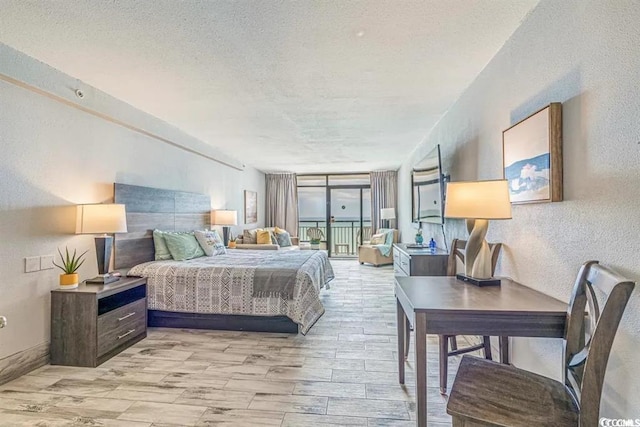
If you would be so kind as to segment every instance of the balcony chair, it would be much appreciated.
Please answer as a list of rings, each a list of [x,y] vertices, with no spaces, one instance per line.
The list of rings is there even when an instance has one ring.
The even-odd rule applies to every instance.
[[[618,326],[635,284],[595,261],[589,261],[582,266],[576,279],[567,313],[567,324],[564,337],[563,382],[558,381],[507,365],[466,356],[462,360],[448,400],[447,411],[453,418],[453,427],[492,426],[598,426],[601,397],[607,363]],[[596,294],[600,295],[600,303]]]
[[[440,389],[440,393],[446,394],[447,387],[448,357],[467,353],[482,350],[486,359],[492,360],[491,344],[489,336],[482,336],[482,343],[469,347],[459,349],[457,343],[457,339],[455,335],[440,335],[439,339]],[[447,276],[455,276],[457,272],[458,260],[464,265],[465,256],[463,252],[466,248],[467,240],[453,239],[447,267]],[[492,275],[494,274],[498,258],[502,247],[502,243],[491,243],[490,246],[492,266]]]
[[[323,231],[319,228],[314,227],[307,229],[306,234],[306,235],[310,240],[311,241],[321,241],[325,240],[325,236]]]

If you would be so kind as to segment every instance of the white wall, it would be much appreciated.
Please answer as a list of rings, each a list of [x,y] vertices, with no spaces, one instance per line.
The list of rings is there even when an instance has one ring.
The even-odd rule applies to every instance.
[[[564,166],[564,202],[513,206],[513,220],[491,222],[488,240],[505,242],[506,246],[498,272],[567,302],[578,267],[586,260],[597,259],[640,283],[640,48],[640,9],[636,2],[619,0],[612,2],[574,0],[570,1],[542,1],[439,123],[400,171],[400,219],[405,240],[411,240],[409,173],[411,166],[438,143],[442,145],[446,168],[454,181],[502,178],[502,131],[550,102],[563,102]],[[603,399],[602,416],[640,418],[640,289],[635,290],[620,327],[609,362]],[[556,377],[560,376],[561,348],[559,341],[515,339],[512,357],[516,365]],[[447,221],[447,240],[466,235],[460,221]],[[425,225],[427,238],[432,234],[443,240],[438,228]]]
[[[58,285],[58,269],[24,274],[24,257],[51,254],[66,246],[79,251],[90,250],[85,265],[80,269],[81,278],[89,278],[97,274],[93,236],[74,236],[75,204],[108,201],[113,197],[114,182],[210,194],[213,208],[237,209],[240,223],[243,219],[243,190],[253,190],[259,193],[259,224],[264,224],[264,174],[252,168],[239,170],[80,110],[62,101],[74,98],[73,89],[81,86],[87,95],[80,102],[83,107],[114,116],[133,126],[147,130],[178,145],[201,152],[206,156],[219,156],[214,150],[167,124],[18,52],[0,44],[0,105],[0,278],[0,314],[8,317],[10,327],[0,330],[0,359],[49,341],[50,290]],[[220,155],[222,159],[233,164],[234,160]],[[38,93],[39,88],[45,89],[49,94]],[[22,82],[36,86],[28,89]]]

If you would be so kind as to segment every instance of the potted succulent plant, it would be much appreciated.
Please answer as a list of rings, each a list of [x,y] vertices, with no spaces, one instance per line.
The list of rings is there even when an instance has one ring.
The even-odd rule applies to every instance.
[[[61,260],[60,266],[54,260],[53,264],[64,272],[60,276],[60,287],[64,289],[73,289],[78,287],[79,281],[79,276],[77,271],[84,262],[83,256],[89,251],[86,251],[77,257],[76,249],[71,256],[67,248],[65,248],[65,257],[59,249],[58,250]]]

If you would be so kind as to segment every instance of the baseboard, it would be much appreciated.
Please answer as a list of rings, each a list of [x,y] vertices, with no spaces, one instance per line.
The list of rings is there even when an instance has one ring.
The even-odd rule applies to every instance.
[[[0,360],[0,385],[9,382],[36,369],[49,363],[50,351],[50,347],[49,343],[44,343],[17,353]]]

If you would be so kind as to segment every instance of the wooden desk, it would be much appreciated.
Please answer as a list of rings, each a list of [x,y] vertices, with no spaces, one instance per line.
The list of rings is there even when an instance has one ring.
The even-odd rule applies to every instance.
[[[417,427],[427,427],[427,386],[426,382],[427,360],[426,334],[448,335],[478,335],[534,337],[553,337],[560,338],[564,336],[567,304],[551,297],[507,279],[503,279],[500,287],[477,287],[457,280],[453,277],[446,276],[432,277],[427,276],[415,277],[396,277],[395,292],[397,304],[398,352],[399,383],[405,384],[405,334],[409,323],[413,325],[415,333],[416,395]]]

